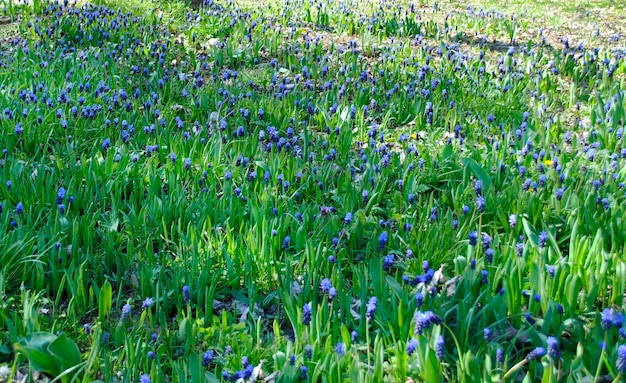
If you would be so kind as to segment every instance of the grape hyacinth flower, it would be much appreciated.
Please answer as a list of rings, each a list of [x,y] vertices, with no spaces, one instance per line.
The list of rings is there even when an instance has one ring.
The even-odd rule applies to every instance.
[[[142,303],[142,310],[145,310],[150,307],[154,304],[154,299],[150,297],[147,297]]]
[[[601,324],[602,328],[606,331],[611,329],[613,325],[613,317],[614,313],[612,308],[606,308],[602,311],[601,316]]]
[[[551,336],[547,338],[547,353],[549,357],[553,360],[558,359],[560,355],[560,351],[558,341],[555,337]]]
[[[525,359],[529,361],[530,361],[541,358],[542,357],[546,354],[546,352],[545,348],[541,347],[537,347],[529,353],[527,355]]]
[[[486,328],[483,330],[484,338],[486,341],[490,341],[492,337],[492,330],[488,328]]]
[[[421,312],[423,311],[417,311],[414,316],[415,328],[415,334],[421,335],[425,329],[429,329],[433,324],[440,324],[441,320],[438,316],[431,311]]]
[[[541,231],[538,237],[539,247],[544,248],[546,247],[547,240],[549,239],[549,236],[547,232],[545,231]]]
[[[304,304],[302,310],[302,323],[305,325],[309,325],[311,321],[312,312],[311,311],[312,305],[311,307],[311,302]]]
[[[150,383],[152,382],[150,376],[147,374],[142,374],[140,378],[139,383]]]
[[[378,301],[376,297],[375,296],[370,298],[367,304],[366,311],[366,318],[371,321],[374,317],[375,309],[376,311]]]
[[[129,316],[131,312],[131,308],[130,304],[127,303],[123,306],[122,311],[122,319],[123,319]]]
[[[470,246],[475,246],[477,243],[478,235],[477,231],[472,231],[469,235],[469,242]]]
[[[383,250],[386,246],[388,242],[388,234],[386,231],[381,233],[378,239],[378,246],[379,250]]]
[[[487,270],[482,270],[481,273],[481,283],[484,284],[488,284],[488,277],[489,275]]]
[[[324,278],[320,283],[320,291],[321,289],[322,293],[327,294],[330,290],[333,287],[331,282],[328,278]]]
[[[500,365],[502,365],[504,362],[504,353],[502,349],[500,348],[498,348],[496,352],[496,362]]]
[[[444,356],[445,350],[445,341],[443,336],[439,335],[435,340],[435,352],[437,359],[442,360]]]
[[[407,355],[411,355],[414,353],[418,346],[418,342],[416,339],[412,338],[407,342],[406,349]]]
[[[616,367],[620,374],[626,374],[626,345],[620,345],[618,348],[617,354]]]
[[[415,297],[417,304],[418,309],[421,308],[424,302],[424,297],[422,293],[421,292],[417,292],[419,293],[416,293]]]
[[[20,215],[23,212],[24,208],[24,204],[23,206],[22,202],[18,202],[18,203],[15,208],[15,213],[16,215]]]
[[[348,225],[352,222],[352,213],[349,212],[345,214],[344,222],[347,226]]]
[[[389,254],[383,258],[383,270],[387,271],[390,270],[393,265],[394,261],[394,256],[393,254]]]
[[[183,286],[182,290],[183,292],[183,297],[184,301],[188,303],[190,300],[190,291],[188,286]]]
[[[509,224],[511,229],[514,229],[516,227],[517,223],[517,215],[515,214],[511,214],[509,217]]]
[[[344,343],[342,342],[338,342],[335,348],[336,353],[340,356],[344,356],[346,352],[346,347]]]
[[[282,248],[283,250],[288,248],[290,244],[290,237],[288,236],[287,235],[284,239],[282,244]]]

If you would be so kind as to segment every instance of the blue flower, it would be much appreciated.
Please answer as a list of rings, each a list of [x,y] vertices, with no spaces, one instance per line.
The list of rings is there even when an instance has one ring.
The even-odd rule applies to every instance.
[[[282,249],[287,249],[289,247],[290,243],[290,237],[288,236],[286,236],[283,241],[282,245]]]
[[[328,278],[324,278],[320,283],[320,288],[322,292],[323,293],[325,294],[329,292],[332,287],[332,283]]]
[[[307,376],[308,368],[305,366],[301,366],[300,369],[300,379],[303,380],[307,380]]]
[[[476,199],[476,206],[478,211],[482,213],[484,211],[485,201],[484,197],[481,195],[479,195]]]
[[[541,347],[537,347],[529,353],[527,355],[525,359],[528,359],[526,360],[530,361],[543,357],[546,353],[546,352],[545,348]]]
[[[477,231],[472,231],[469,235],[469,242],[470,246],[475,246],[477,243],[478,235]]]
[[[18,202],[18,203],[15,208],[15,213],[16,215],[20,215],[23,211],[24,210],[24,206],[23,206],[22,202]]]
[[[484,328],[483,332],[484,334],[484,338],[486,341],[490,341],[492,337],[492,330],[488,328]]]
[[[417,293],[416,293],[415,297],[417,304],[418,309],[422,307],[424,299],[423,293],[419,292]]]
[[[353,218],[352,213],[349,212],[345,214],[344,222],[347,226],[348,225],[351,223]]]
[[[130,315],[131,312],[131,308],[130,304],[127,303],[123,306],[122,311],[122,319]]]
[[[388,242],[388,233],[385,231],[381,233],[378,239],[378,246],[379,250],[383,250],[386,246]]]
[[[394,260],[394,254],[389,254],[383,258],[383,270],[387,271],[393,266]]]
[[[416,339],[412,338],[407,342],[406,349],[407,355],[411,355],[414,353],[418,346],[418,342]]]
[[[488,278],[489,274],[487,270],[482,270],[481,273],[481,283],[483,284],[487,284],[488,282]]]
[[[514,229],[516,227],[517,223],[517,215],[513,214],[512,213],[509,217],[509,224],[511,229]]]
[[[205,352],[204,351],[202,358],[202,366],[207,367],[213,360],[214,355],[214,351],[213,350],[209,350]]]
[[[538,237],[539,246],[542,248],[545,248],[547,241],[549,238],[549,236],[547,232],[545,231],[541,231]]]
[[[190,291],[188,286],[183,286],[182,290],[183,292],[183,298],[185,302],[189,302],[190,300]]]
[[[147,374],[142,374],[140,378],[139,383],[151,383],[151,379],[149,375]]]
[[[422,312],[417,310],[414,316],[415,328],[415,334],[421,335],[425,329],[429,328],[434,324],[440,324],[441,320],[438,316],[431,311]]]
[[[496,360],[499,365],[502,365],[504,362],[504,353],[502,349],[500,348],[498,348],[496,352]]]
[[[493,261],[494,250],[490,248],[487,248],[486,252],[485,250],[486,260],[488,263],[492,263]]]
[[[626,374],[626,345],[620,345],[618,348],[617,354],[616,367],[619,372],[623,374]]]
[[[354,330],[351,333],[351,339],[352,343],[357,343],[358,339],[358,332]]]
[[[435,340],[435,352],[437,359],[442,360],[444,356],[445,352],[445,340],[443,336],[444,335],[439,335]]]
[[[304,304],[302,308],[302,323],[305,325],[309,325],[311,321],[311,318],[312,314],[311,310],[312,306],[310,301],[309,303]]]
[[[554,360],[554,359],[558,359],[560,355],[560,351],[558,341],[555,337],[551,336],[547,338],[547,352],[548,356]]]
[[[602,311],[601,316],[601,325],[604,330],[609,330],[612,328],[613,324],[613,319],[614,313],[613,309],[609,308],[606,308]]]
[[[366,307],[366,317],[368,320],[372,320],[374,318],[374,314],[377,307],[378,299],[374,296],[369,299],[369,300]]]
[[[344,356],[346,352],[346,347],[344,343],[342,342],[338,342],[335,348],[336,353],[340,356]]]
[[[142,304],[142,310],[145,310],[150,307],[154,304],[154,299],[150,297],[149,297],[145,299]]]
[[[474,188],[475,186],[475,191],[477,195],[481,195],[482,193],[482,182],[479,180],[478,179],[475,183]]]

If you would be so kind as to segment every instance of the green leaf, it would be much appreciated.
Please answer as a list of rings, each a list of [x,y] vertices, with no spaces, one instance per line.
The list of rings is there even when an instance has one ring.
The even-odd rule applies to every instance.
[[[106,281],[100,291],[98,298],[99,316],[99,321],[104,322],[107,316],[110,314],[112,306],[112,287],[108,280]]]
[[[58,338],[51,343],[48,348],[49,352],[57,357],[57,361],[62,362],[63,368],[66,369],[77,365],[82,362],[81,357],[80,351],[76,343],[72,340],[68,338],[65,334],[61,334]]]
[[[461,161],[463,165],[470,169],[474,176],[482,182],[482,186],[485,193],[487,192],[490,186],[491,182],[491,178],[486,170],[479,164],[474,159],[468,158],[463,158]]]
[[[15,345],[15,349],[23,354],[29,361],[34,369],[44,372],[55,377],[60,375],[65,371],[74,368],[82,363],[80,351],[75,342],[68,338],[64,334],[57,336],[51,333],[43,332],[35,332],[26,336]],[[69,374],[75,374],[75,371]]]

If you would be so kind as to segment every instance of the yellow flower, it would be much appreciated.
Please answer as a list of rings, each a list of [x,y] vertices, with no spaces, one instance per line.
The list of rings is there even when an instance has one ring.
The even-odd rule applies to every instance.
[[[415,133],[413,133],[409,136],[413,139],[416,140],[418,137],[419,136]]]
[[[544,165],[549,166],[547,167],[551,167],[553,165],[553,161],[551,160],[544,160]]]

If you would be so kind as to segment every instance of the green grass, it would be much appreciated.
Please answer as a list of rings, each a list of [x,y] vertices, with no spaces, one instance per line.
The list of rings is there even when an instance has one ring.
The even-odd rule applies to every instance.
[[[253,3],[209,2],[197,10],[179,2],[103,2],[67,8],[45,3],[6,11],[13,21],[0,57],[0,182],[0,364],[11,372],[0,381],[33,379],[36,370],[59,382],[165,382],[262,381],[348,382],[617,381],[624,380],[624,298],[626,283],[624,200],[624,62],[619,40],[589,39],[581,50],[573,34],[569,49],[552,34],[543,42],[537,32],[544,21],[513,7],[518,17],[456,8],[453,4],[401,4],[367,1],[351,4],[289,0],[261,7]],[[559,23],[572,10],[558,4]]]

